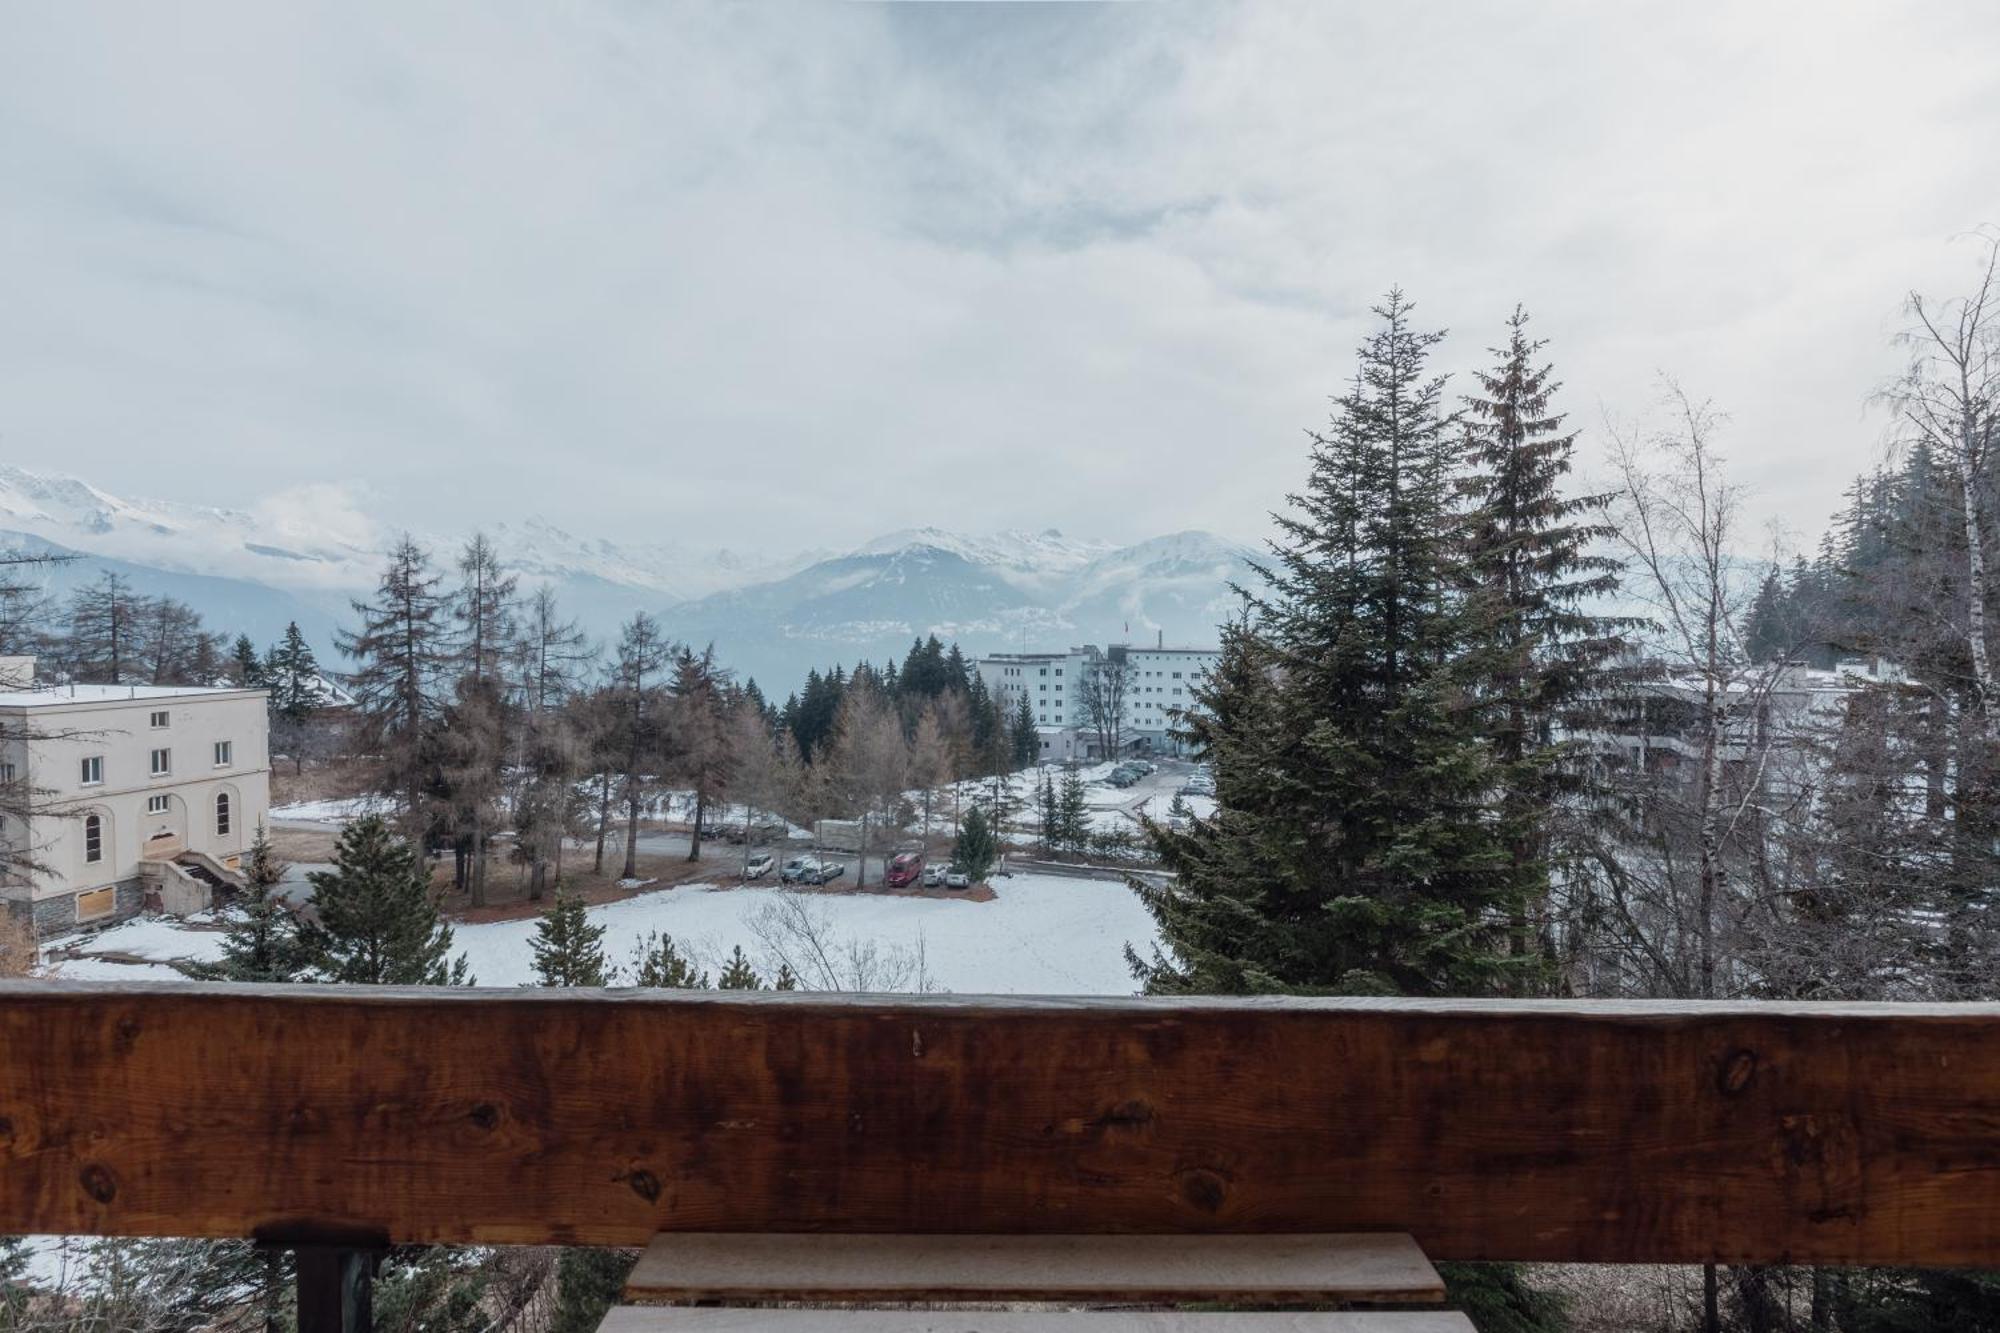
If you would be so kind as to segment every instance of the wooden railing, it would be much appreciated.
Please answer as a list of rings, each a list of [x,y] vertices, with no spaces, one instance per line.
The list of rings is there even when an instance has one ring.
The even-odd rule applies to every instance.
[[[0,984],[0,1232],[241,1237],[308,1247],[438,1242],[641,1244],[661,1231],[960,1233],[1409,1231],[1434,1259],[2000,1265],[2000,1006],[896,998],[724,993],[507,991],[24,982]]]

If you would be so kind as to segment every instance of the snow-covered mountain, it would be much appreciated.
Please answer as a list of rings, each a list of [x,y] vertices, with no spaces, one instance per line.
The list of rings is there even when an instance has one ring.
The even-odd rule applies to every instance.
[[[881,538],[849,554],[817,562],[788,577],[724,592],[673,608],[662,617],[669,632],[695,642],[715,642],[722,658],[782,695],[811,667],[899,658],[915,638],[934,633],[972,653],[1122,641],[1210,645],[1236,603],[1229,586],[1251,578],[1251,549],[1203,531],[1183,532],[1127,546],[1075,541],[1049,531],[1017,545],[1006,535],[973,539],[922,529]]]
[[[715,643],[724,660],[782,695],[812,667],[900,656],[912,639],[933,632],[974,652],[1125,639],[1209,643],[1233,603],[1227,585],[1245,576],[1247,548],[1205,532],[1183,532],[1126,546],[1044,530],[971,535],[927,528],[891,532],[845,552],[699,551],[666,544],[626,544],[572,533],[537,517],[490,525],[488,535],[526,584],[553,586],[568,614],[607,640],[636,609],[652,611],[676,638]],[[376,523],[349,490],[328,486],[277,494],[244,510],[115,496],[83,480],[0,465],[0,548],[55,548],[83,555],[47,577],[57,594],[113,568],[147,591],[179,597],[202,610],[215,628],[269,643],[294,618],[324,653],[351,597],[372,587],[395,532]],[[464,534],[419,534],[444,557]]]

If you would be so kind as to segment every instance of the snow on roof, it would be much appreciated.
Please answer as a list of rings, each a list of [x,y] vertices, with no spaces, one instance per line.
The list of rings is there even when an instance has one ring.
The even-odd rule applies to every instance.
[[[0,690],[0,708],[33,708],[64,707],[77,704],[149,700],[220,695],[244,692],[234,687],[121,685],[98,684],[62,684],[23,689]]]

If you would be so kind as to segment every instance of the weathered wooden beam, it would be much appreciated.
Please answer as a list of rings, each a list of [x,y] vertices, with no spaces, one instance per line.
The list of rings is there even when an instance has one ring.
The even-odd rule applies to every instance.
[[[1859,1006],[1280,1001],[1151,1002],[471,990],[0,983],[0,1232],[252,1236],[274,1243],[478,1242],[644,1244],[659,1230],[997,1233],[1408,1231],[1434,1259],[2000,1265],[2000,1006]]]
[[[599,1326],[599,1333],[1478,1333],[1466,1315],[1446,1312],[1253,1313],[1099,1312],[982,1312],[788,1309],[766,1310],[614,1307]]]
[[[1250,1235],[879,1235],[675,1233],[655,1237],[629,1275],[624,1296],[630,1302],[1068,1302],[1151,1304],[1438,1304],[1446,1297],[1440,1274],[1408,1235],[1389,1233]]]

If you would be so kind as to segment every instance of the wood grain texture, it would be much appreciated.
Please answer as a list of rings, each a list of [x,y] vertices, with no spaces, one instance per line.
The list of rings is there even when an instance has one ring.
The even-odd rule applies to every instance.
[[[614,1307],[601,1324],[598,1333],[1476,1333],[1475,1327],[1464,1314],[1437,1312],[1274,1313],[1018,1312],[956,1312],[784,1310],[700,1310],[653,1307]]]
[[[666,1233],[650,1243],[627,1280],[627,1301],[987,1302],[1070,1301],[1165,1304],[1207,1302],[1282,1304],[1436,1304],[1444,1300],[1444,1286],[1435,1268],[1408,1235],[1396,1234],[1180,1235],[937,1235]]]
[[[2000,1007],[1266,1001],[1149,1002],[371,989],[0,983],[0,1232],[255,1236],[273,1240],[645,1244],[659,1231],[986,1233],[1408,1231],[1433,1259],[2000,1265]]]

